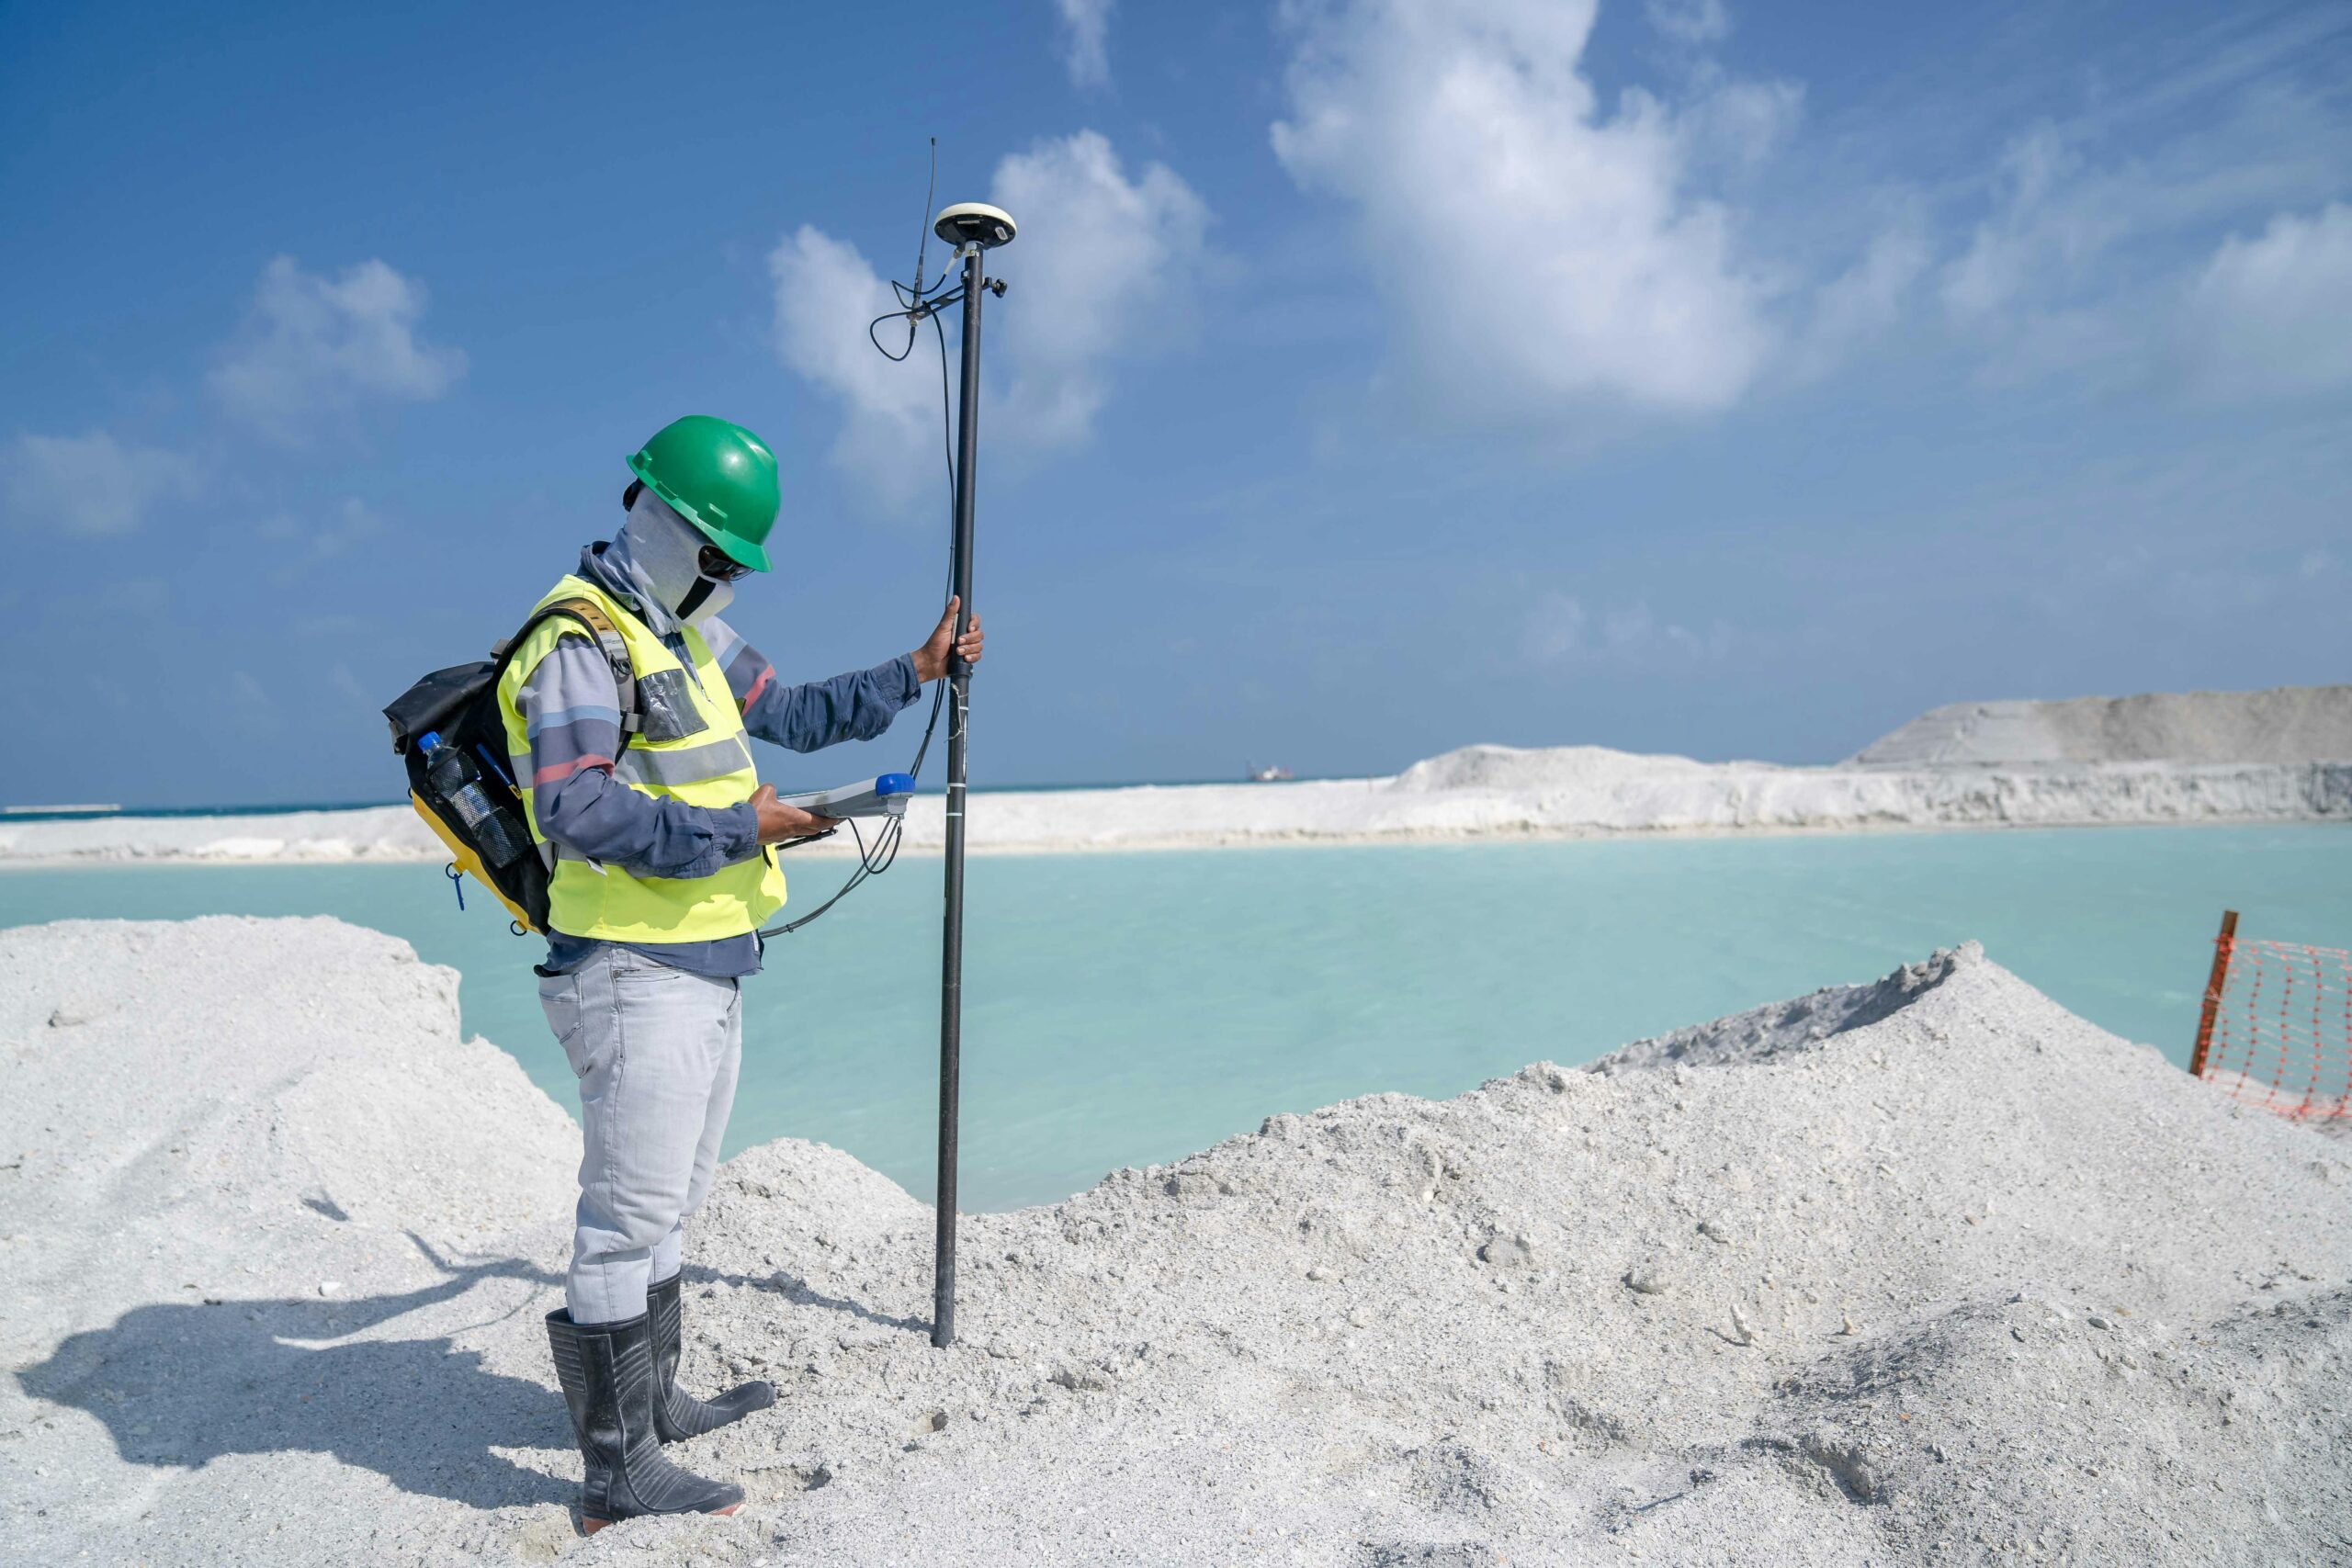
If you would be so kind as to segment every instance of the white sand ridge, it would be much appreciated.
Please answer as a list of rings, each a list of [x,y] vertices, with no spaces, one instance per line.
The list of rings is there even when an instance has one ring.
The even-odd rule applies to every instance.
[[[70,923],[0,933],[0,1169],[11,1279],[0,1467],[10,1556],[197,1562],[618,1560],[633,1562],[2268,1562],[2342,1559],[2352,1513],[2352,1150],[2252,1112],[2062,1010],[1968,946],[1889,976],[1646,1043],[1584,1072],[1539,1065],[1442,1103],[1386,1095],[1288,1117],[1170,1167],[1121,1172],[1059,1205],[964,1220],[963,1344],[944,1355],[927,1346],[929,1210],[842,1153],[787,1139],[732,1159],[690,1246],[691,1380],[749,1372],[779,1382],[780,1406],[694,1446],[695,1461],[746,1481],[754,1503],[734,1520],[638,1521],[576,1542],[566,1508],[576,1474],[537,1321],[554,1300],[574,1135],[499,1053],[458,1041],[448,980],[392,941],[334,922],[209,919],[180,924]]]
[[[1930,710],[1837,767],[1804,767],[1628,753],[1594,746],[1461,748],[1388,776],[1272,784],[1193,785],[979,793],[967,821],[975,850],[1022,852],[1390,840],[1402,839],[2352,819],[2352,685],[2071,700],[1959,704]],[[0,821],[0,862],[185,861],[221,863],[446,861],[446,851],[406,806],[236,817]],[[917,852],[938,850],[944,839],[941,801],[933,795],[912,804],[905,842]],[[801,860],[854,853],[848,837],[795,852]],[[787,790],[839,782],[829,776],[773,779]]]
[[[2336,761],[1792,767],[1760,762],[1713,763],[1585,747],[1527,749],[1486,745],[1462,748],[1385,778],[979,793],[969,810],[970,846],[985,853],[1611,835],[2352,820],[2352,761]],[[270,817],[111,818],[0,824],[0,863],[209,862],[446,862],[447,852],[406,806]],[[944,839],[940,797],[921,795],[910,807],[905,845],[916,853],[937,852]],[[854,853],[847,837],[795,851],[793,863]]]

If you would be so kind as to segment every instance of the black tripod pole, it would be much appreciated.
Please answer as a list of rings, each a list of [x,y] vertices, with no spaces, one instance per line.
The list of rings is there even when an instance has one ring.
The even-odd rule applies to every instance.
[[[951,653],[949,671],[944,929],[938,1127],[933,1346],[944,1348],[953,1341],[955,1315],[963,904],[966,827],[967,720],[970,666]],[[960,604],[954,630],[959,643],[973,613],[972,580],[981,302],[984,290],[982,246],[975,243],[965,246],[963,259],[961,369],[951,580]]]

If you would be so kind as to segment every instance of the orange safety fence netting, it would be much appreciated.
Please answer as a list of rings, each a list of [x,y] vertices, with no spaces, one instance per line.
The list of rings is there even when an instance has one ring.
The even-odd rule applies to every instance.
[[[2352,1117],[2352,952],[2286,942],[2249,941],[2223,935],[2217,997],[2210,998],[2211,1035],[2202,1051],[2202,1077],[2243,1102],[2295,1120]]]

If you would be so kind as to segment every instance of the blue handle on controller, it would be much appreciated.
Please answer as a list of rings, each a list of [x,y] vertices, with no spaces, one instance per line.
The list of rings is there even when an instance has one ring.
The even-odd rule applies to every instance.
[[[779,802],[817,815],[836,818],[901,816],[914,790],[914,779],[907,773],[894,773],[831,789],[779,796]]]

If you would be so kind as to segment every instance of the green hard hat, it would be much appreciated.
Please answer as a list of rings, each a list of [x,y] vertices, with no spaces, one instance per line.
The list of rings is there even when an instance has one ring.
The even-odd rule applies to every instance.
[[[773,527],[781,502],[776,461],[772,450],[753,433],[738,424],[707,415],[686,415],[662,428],[628,461],[628,467],[648,487],[734,561],[761,572],[771,569],[763,542]]]

